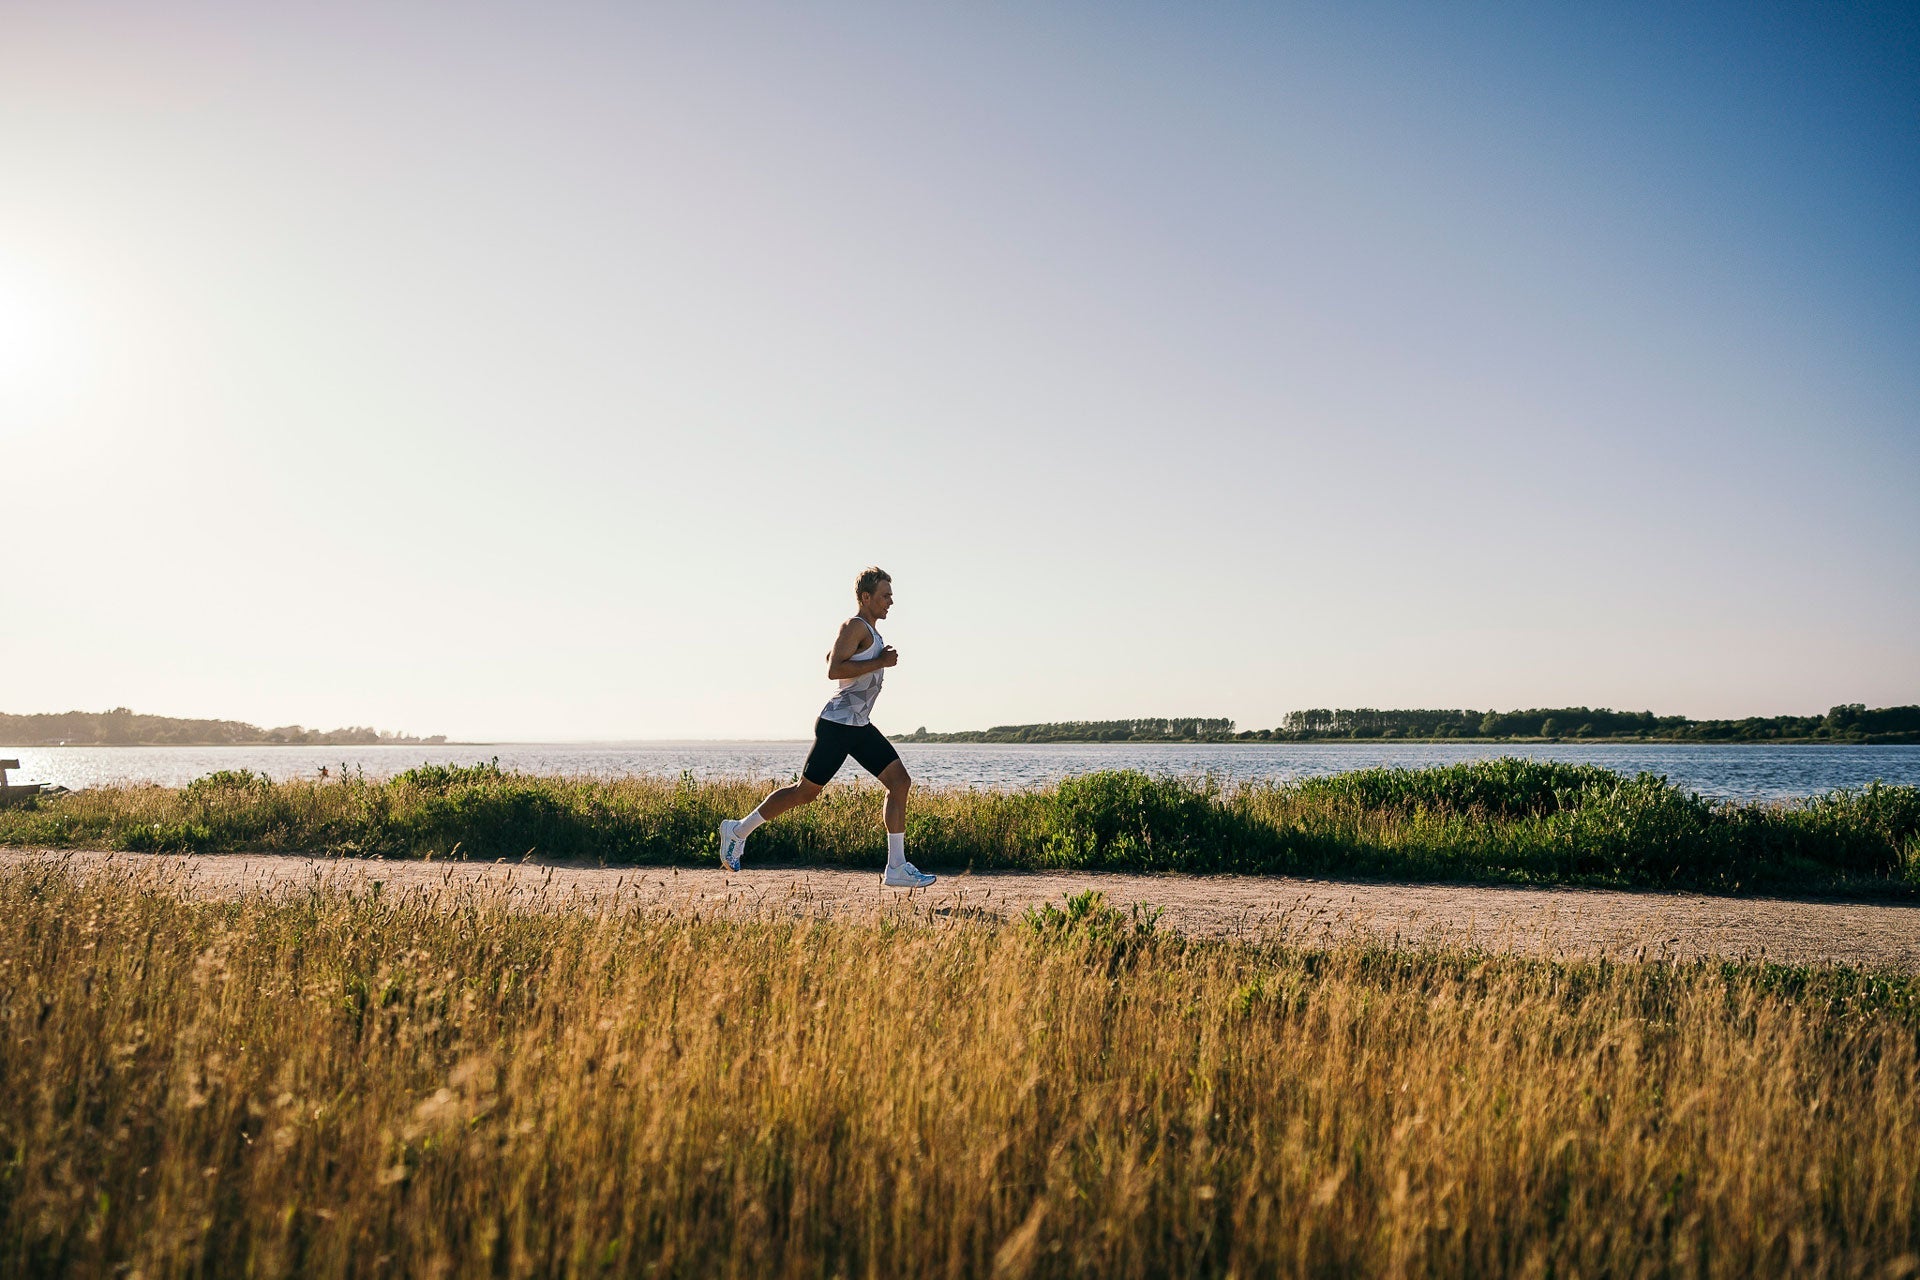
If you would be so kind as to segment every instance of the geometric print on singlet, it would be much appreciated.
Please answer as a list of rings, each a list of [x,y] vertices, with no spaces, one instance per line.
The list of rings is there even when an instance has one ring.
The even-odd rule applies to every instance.
[[[863,726],[870,723],[871,714],[884,682],[884,668],[878,668],[860,676],[838,681],[839,689],[821,711],[820,718],[836,723],[853,726]],[[865,661],[878,657],[885,646],[879,632],[863,618],[855,617],[872,633],[871,645],[852,656],[855,661]]]

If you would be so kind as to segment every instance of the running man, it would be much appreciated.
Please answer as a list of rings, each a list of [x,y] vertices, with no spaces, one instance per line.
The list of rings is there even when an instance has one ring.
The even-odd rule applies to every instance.
[[[838,681],[839,690],[823,709],[815,725],[815,740],[798,783],[775,791],[744,819],[723,821],[720,826],[720,860],[729,871],[739,871],[746,839],[761,823],[815,799],[849,756],[877,778],[887,790],[884,817],[888,853],[882,884],[898,888],[924,888],[934,883],[937,877],[920,871],[904,858],[905,810],[912,782],[894,747],[869,719],[882,687],[885,669],[897,665],[898,651],[884,643],[875,623],[887,617],[894,596],[889,574],[877,567],[869,567],[857,577],[855,589],[858,612],[843,625],[828,657],[827,678]]]

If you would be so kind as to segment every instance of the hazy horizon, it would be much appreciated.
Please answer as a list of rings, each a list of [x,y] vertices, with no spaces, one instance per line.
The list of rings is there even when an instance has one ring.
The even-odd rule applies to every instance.
[[[903,652],[875,715],[892,732],[1157,714],[1228,717],[1255,729],[1305,707],[1611,707],[1714,719],[1920,703],[1920,11],[1907,6],[1350,7],[1319,11],[1136,6],[918,12],[877,5],[522,6],[75,3],[0,10],[0,457],[8,461],[0,593],[0,711],[103,709],[323,728],[356,724],[498,743],[803,739],[828,690],[822,657],[866,563],[892,571],[899,604],[882,629]]]
[[[812,739],[806,734],[775,734],[756,736],[689,736],[642,738],[633,737],[573,738],[520,738],[497,735],[458,737],[421,730],[374,725],[322,725],[292,721],[277,725],[251,725],[264,731],[293,728],[314,732],[342,732],[355,727],[397,735],[391,739],[373,743],[337,744],[359,749],[369,746],[388,746],[399,747],[433,745],[428,739],[438,737],[444,746],[481,745],[507,745],[516,746],[561,745],[599,746],[752,743],[805,743]],[[1561,706],[1526,708],[1448,708],[1442,710],[1468,710],[1505,714],[1533,711],[1589,710],[1635,713],[1649,711],[1656,715],[1666,714],[1654,708],[1619,707],[1608,708],[1584,704],[1566,704]],[[976,731],[1048,723],[1044,722],[1003,722],[993,725],[922,725],[909,728],[901,726],[892,731],[897,735],[909,735],[924,729],[935,734]],[[1681,741],[1674,745],[1809,745],[1806,739],[1789,739],[1777,744],[1763,738],[1750,743],[1724,739],[1704,739],[1697,742]],[[328,750],[328,744],[300,743],[249,743],[227,744],[238,750],[284,746],[294,750]],[[1185,717],[1143,716],[1097,718],[1080,717],[1050,723],[1102,724],[1120,720],[1183,719]],[[97,743],[67,744],[84,750],[123,744],[132,747],[178,745],[198,750],[219,744],[195,743],[176,744],[160,743],[107,744]],[[1310,740],[1320,745],[1340,745],[1347,742],[1376,746],[1391,740],[1377,737],[1341,738],[1329,737]],[[1115,739],[1110,742],[1106,740],[1089,740],[1088,745],[1151,745],[1151,740]],[[1235,722],[1235,732],[1281,728],[1281,721],[1270,725]],[[106,714],[121,707],[95,712],[80,709],[45,714]],[[180,719],[233,722],[234,717],[176,717]],[[1616,745],[1622,740],[1597,737],[1590,740],[1593,745]],[[0,715],[30,715],[35,713],[8,712],[0,707]],[[1414,708],[1373,708],[1382,711],[1421,710]],[[1032,744],[997,743],[993,745],[1050,745],[1045,741]],[[10,740],[0,731],[0,745],[6,745]],[[1754,712],[1752,716],[1767,717],[1770,713]],[[125,708],[139,715],[145,713],[133,708]],[[1581,739],[1568,739],[1577,746]],[[967,743],[951,743],[946,745],[975,745]],[[1804,714],[1784,712],[1777,715]]]

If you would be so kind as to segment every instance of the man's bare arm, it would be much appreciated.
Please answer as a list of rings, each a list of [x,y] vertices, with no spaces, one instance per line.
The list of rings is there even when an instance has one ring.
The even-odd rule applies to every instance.
[[[835,680],[855,678],[875,670],[895,666],[898,661],[897,650],[887,645],[877,657],[857,661],[853,656],[868,644],[869,631],[857,621],[849,620],[843,627],[828,657],[828,678]]]

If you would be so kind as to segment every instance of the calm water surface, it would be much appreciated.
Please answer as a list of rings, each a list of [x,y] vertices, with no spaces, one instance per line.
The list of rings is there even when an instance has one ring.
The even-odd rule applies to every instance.
[[[1920,746],[1778,746],[1387,744],[1073,745],[900,744],[899,750],[917,782],[937,786],[1024,787],[1098,769],[1127,768],[1182,775],[1211,773],[1229,780],[1290,779],[1376,766],[1421,767],[1509,755],[1597,764],[1625,773],[1653,772],[1706,796],[1743,799],[1787,799],[1875,781],[1920,786]],[[809,744],[802,742],[658,742],[621,744],[505,744],[469,746],[40,748],[0,746],[0,756],[21,759],[15,781],[38,781],[76,789],[105,783],[152,782],[176,786],[218,769],[248,769],[279,779],[314,776],[323,765],[337,774],[342,766],[381,778],[425,762],[471,764],[497,757],[502,768],[530,773],[619,776],[639,774],[792,778],[801,767]],[[848,780],[866,776],[850,761],[839,776]]]

